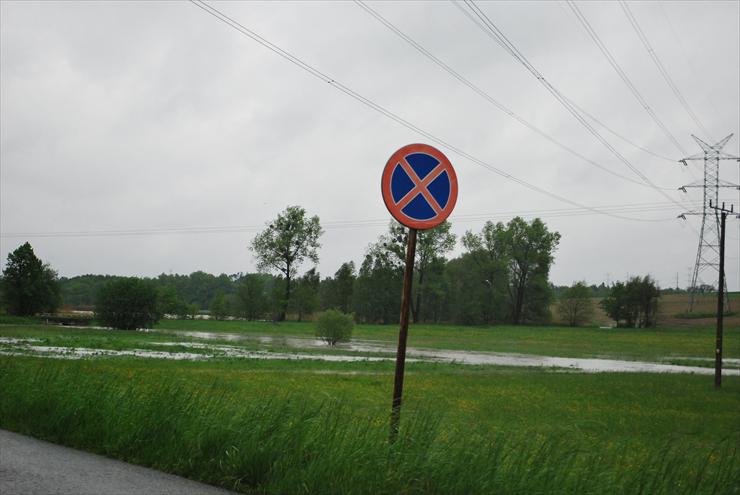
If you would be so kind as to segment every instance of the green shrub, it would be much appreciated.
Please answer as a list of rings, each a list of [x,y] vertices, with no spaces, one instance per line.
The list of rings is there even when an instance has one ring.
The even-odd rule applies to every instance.
[[[319,314],[316,323],[316,336],[332,346],[339,342],[349,341],[351,337],[354,324],[353,315],[344,313],[338,310],[332,309]]]
[[[124,329],[133,330],[154,325],[160,318],[157,288],[151,282],[132,277],[112,281],[106,284],[98,293],[95,310],[96,317],[102,325],[118,329]]]

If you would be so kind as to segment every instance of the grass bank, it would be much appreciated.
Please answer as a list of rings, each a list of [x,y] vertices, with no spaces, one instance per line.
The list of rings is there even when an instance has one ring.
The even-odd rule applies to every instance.
[[[740,461],[738,457],[740,380],[728,378],[722,391],[712,390],[710,378],[697,376],[552,373],[532,370],[409,363],[401,435],[395,446],[387,445],[387,407],[392,378],[392,363],[261,362],[257,361],[170,362],[119,358],[84,361],[60,361],[0,356],[0,426],[9,429],[249,493],[735,493],[740,487]]]

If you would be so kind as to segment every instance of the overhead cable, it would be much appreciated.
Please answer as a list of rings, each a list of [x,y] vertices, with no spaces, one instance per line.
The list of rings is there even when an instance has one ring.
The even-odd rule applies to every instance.
[[[600,142],[625,165],[660,194],[678,206],[684,208],[682,204],[671,197],[656,185],[605,139],[578,111],[563,94],[549,82],[488,17],[472,0],[462,0],[475,17],[471,16],[467,11],[461,9],[480,29],[503,48],[508,53],[519,62],[546,88],[561,105],[567,110]]]
[[[575,3],[573,0],[565,0],[576,17],[609,63],[617,73],[633,95],[665,135],[684,156],[687,154],[683,148],[666,126],[653,110],[613,56],[601,39],[598,34]]]
[[[265,228],[265,225],[234,225],[230,226],[192,226],[157,228],[116,229],[100,230],[18,232],[0,233],[1,238],[55,238],[78,237],[117,237],[163,235],[186,235],[205,234],[246,233],[257,232]],[[567,217],[589,215],[595,214],[593,210],[582,208],[558,208],[552,209],[517,211],[505,211],[452,215],[449,220],[458,223],[472,223],[481,221],[511,218],[517,216],[528,218],[540,217],[547,218]],[[661,202],[614,205],[600,205],[599,210],[608,211],[613,213],[669,212],[675,208],[671,203]],[[388,217],[381,219],[351,220],[338,220],[322,222],[322,230],[339,230],[343,229],[385,227],[389,221]],[[676,219],[674,215],[654,221],[666,221]]]
[[[426,57],[501,111],[529,129],[538,134],[560,148],[579,158],[585,162],[623,180],[646,187],[651,187],[650,185],[614,171],[587,157],[556,139],[517,114],[494,98],[487,92],[476,85],[431,53],[419,43],[361,0],[355,0],[356,4],[378,21]],[[676,187],[660,187],[665,190],[674,190]],[[668,158],[672,163],[676,161]]]
[[[209,4],[201,0],[190,0],[193,4],[235,30],[257,42],[305,71],[379,113],[441,146],[504,178],[531,190],[579,208],[583,208],[596,213],[627,220],[638,221],[652,221],[650,220],[614,214],[581,204],[512,175],[468,153],[404,119],[346,86],[244,26]]]
[[[563,95],[564,98],[568,99],[569,103],[573,106],[586,117],[597,124],[605,130],[619,139],[632,146],[642,151],[655,157],[676,164],[676,159],[655,152],[636,143],[614,130],[598,119],[592,114],[588,112],[581,106],[580,106],[567,96]]]
[[[643,30],[638,23],[627,3],[623,0],[619,0],[619,4],[646,50],[666,82],[686,112],[706,137],[713,139],[709,132],[697,116],[682,93],[669,74],[649,42]]]

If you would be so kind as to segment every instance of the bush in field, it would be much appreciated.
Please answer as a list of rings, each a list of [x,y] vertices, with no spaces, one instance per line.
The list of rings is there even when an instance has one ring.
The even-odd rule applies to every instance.
[[[601,306],[610,317],[615,320],[618,327],[639,328],[652,327],[656,325],[657,306],[660,295],[660,290],[654,280],[649,276],[643,277],[633,277],[625,283],[617,282],[612,288],[609,295],[600,302]]]
[[[354,323],[352,314],[345,314],[340,311],[331,309],[319,314],[316,323],[316,336],[332,346],[339,342],[349,341],[351,337]]]
[[[95,309],[96,316],[102,325],[119,329],[134,330],[138,328],[148,327],[158,322],[161,316],[158,300],[158,292],[156,286],[148,281],[131,277],[117,280],[110,282],[101,288],[97,297]]]

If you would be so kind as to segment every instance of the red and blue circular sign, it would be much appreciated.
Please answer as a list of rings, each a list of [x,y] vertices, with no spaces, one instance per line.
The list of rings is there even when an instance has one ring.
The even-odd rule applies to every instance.
[[[382,196],[388,210],[396,220],[407,227],[421,230],[434,228],[444,221],[451,213],[456,203],[458,191],[457,178],[451,163],[442,152],[431,146],[424,144],[410,144],[401,148],[391,155],[384,169],[381,181]]]

